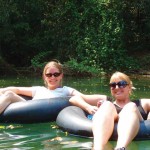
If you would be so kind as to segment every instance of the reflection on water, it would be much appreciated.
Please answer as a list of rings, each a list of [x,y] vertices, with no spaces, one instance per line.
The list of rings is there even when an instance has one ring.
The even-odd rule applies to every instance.
[[[13,124],[14,128],[10,129],[1,129],[0,132],[0,149],[6,150],[28,150],[32,149],[45,150],[59,150],[63,149],[70,150],[77,150],[81,149],[86,150],[90,150],[92,147],[92,143],[93,139],[91,138],[83,138],[69,135],[54,127],[56,127],[55,121],[51,123],[31,124],[25,124],[23,125],[19,128],[14,125]],[[133,141],[129,146],[127,150],[149,150],[150,145],[150,141]],[[112,150],[116,143],[116,141],[110,141],[106,146],[106,150]],[[2,124],[1,126],[6,126],[6,124]]]
[[[0,149],[21,149],[25,150],[32,149],[52,149],[54,150],[65,149],[71,148],[69,149],[84,147],[88,148],[90,147],[89,144],[79,141],[79,138],[75,137],[72,137],[65,133],[57,129],[54,122],[50,123],[32,124],[27,124],[23,125],[19,128],[14,125],[13,124],[14,128],[10,129],[1,129],[0,132],[1,132],[0,137]],[[0,126],[8,126],[4,124],[3,124]]]
[[[92,143],[93,139],[88,138],[84,138],[68,135],[68,133],[65,133],[58,129],[54,121],[50,123],[32,124],[0,124],[0,149],[7,150],[38,150],[59,150],[63,149],[70,150],[80,150],[78,149],[88,150],[92,148]],[[108,79],[103,77],[104,78],[96,78],[90,79],[86,78],[84,79],[66,78],[64,81],[64,85],[70,86],[75,88],[85,93],[91,94],[96,93],[100,93],[110,95],[110,93],[108,85],[109,80]],[[6,79],[8,80],[1,79],[0,82],[0,87],[13,86],[26,86],[41,85],[44,83],[43,82],[41,78],[37,79],[32,79],[16,78],[18,79],[13,78],[11,79]],[[150,78],[144,78],[140,79],[137,78],[133,79],[134,86],[136,87],[136,91],[134,93],[134,97],[141,98],[139,97],[146,98],[150,98]],[[150,146],[150,141],[133,141],[129,146],[127,150],[149,150]],[[115,141],[111,141],[106,145],[106,150],[112,150],[116,143]]]

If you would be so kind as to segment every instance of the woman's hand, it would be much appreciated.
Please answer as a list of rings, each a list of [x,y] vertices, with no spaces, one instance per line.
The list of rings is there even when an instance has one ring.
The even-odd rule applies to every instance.
[[[96,106],[92,106],[92,105],[88,107],[87,110],[88,113],[93,115],[94,114],[95,114],[98,109],[98,107]]]
[[[87,108],[87,112],[90,114],[95,114],[98,109],[106,100],[100,100],[97,102],[97,106],[93,106],[91,105]]]
[[[97,103],[97,107],[100,107],[103,103],[103,102],[107,100],[99,100]]]

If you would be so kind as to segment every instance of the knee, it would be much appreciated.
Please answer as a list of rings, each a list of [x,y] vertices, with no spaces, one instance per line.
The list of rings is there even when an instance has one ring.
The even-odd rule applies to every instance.
[[[128,112],[136,112],[137,111],[137,107],[135,103],[131,102],[129,103],[126,105],[125,105],[124,109]]]
[[[11,91],[6,91],[4,94],[5,97],[10,98],[14,97],[15,95],[15,93]]]
[[[106,101],[104,102],[103,103],[99,108],[97,112],[97,113],[104,114],[114,114],[112,113],[116,111],[113,103],[109,101]]]
[[[126,104],[120,113],[120,115],[125,115],[129,114],[129,115],[137,113],[138,110],[136,104],[132,102],[131,102],[127,104]]]
[[[93,120],[97,120],[97,118],[100,118],[98,119],[103,118],[107,119],[114,118],[114,120],[116,120],[118,116],[117,113],[116,109],[113,103],[109,101],[105,101],[99,108],[95,114],[94,113]]]
[[[109,101],[105,101],[105,103],[104,101],[100,108],[102,108],[108,111],[109,110],[115,109],[114,108],[114,104],[113,103]]]

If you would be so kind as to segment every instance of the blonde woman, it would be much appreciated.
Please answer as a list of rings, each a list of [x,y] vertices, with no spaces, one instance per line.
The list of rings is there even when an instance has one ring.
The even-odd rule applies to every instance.
[[[132,92],[133,86],[132,82],[129,77],[125,74],[120,72],[116,72],[111,76],[110,83],[110,89],[111,93],[115,100],[114,103],[112,103],[108,101],[103,102],[103,103],[93,117],[93,127],[92,127],[94,138],[94,144],[93,149],[96,150],[105,150],[105,146],[112,134],[114,127],[114,123],[118,121],[117,133],[118,131],[118,137],[117,144],[115,148],[115,150],[125,150],[128,145],[134,138],[137,134],[139,130],[140,125],[140,121],[148,119],[147,118],[148,114],[150,110],[150,99],[143,99],[132,101],[131,102],[130,95]]]
[[[32,100],[42,99],[47,98],[62,97],[71,96],[75,96],[69,100],[71,102],[76,104],[79,101],[90,114],[92,114],[96,112],[98,108],[95,106],[92,105],[96,105],[97,101],[102,99],[106,99],[108,97],[105,95],[85,95],[73,88],[65,86],[62,86],[63,72],[63,68],[60,62],[56,60],[52,60],[45,65],[43,72],[43,78],[45,85],[45,86],[22,87],[12,87],[0,88],[0,95],[1,93],[0,100],[0,113],[2,113],[9,104],[16,102],[22,101],[26,101],[25,99],[19,96],[20,95],[24,95],[32,97]]]

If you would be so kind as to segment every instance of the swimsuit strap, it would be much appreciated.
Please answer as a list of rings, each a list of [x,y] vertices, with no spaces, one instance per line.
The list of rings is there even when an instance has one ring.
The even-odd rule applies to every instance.
[[[141,104],[141,101],[139,100],[133,100],[132,103],[133,101],[136,105],[140,113],[144,120],[147,120],[148,115],[149,114],[145,112]],[[115,104],[114,105],[116,109],[117,113],[120,113],[122,109],[122,108]]]
[[[141,100],[134,100],[133,102],[136,104],[144,120],[147,120],[148,114],[149,113],[146,113],[141,104]]]

